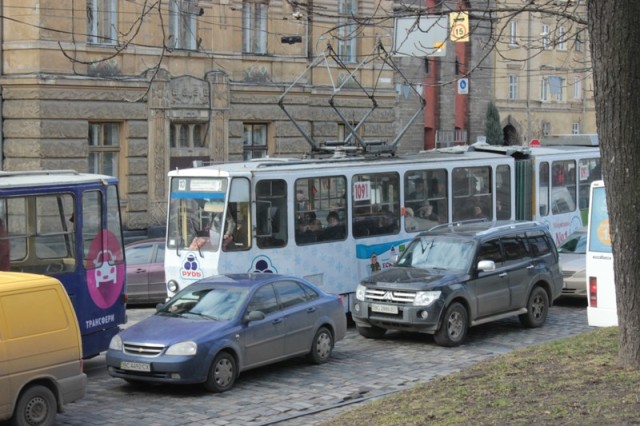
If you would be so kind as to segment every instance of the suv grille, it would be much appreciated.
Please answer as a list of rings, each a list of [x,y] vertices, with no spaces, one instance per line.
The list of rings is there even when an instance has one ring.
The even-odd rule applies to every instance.
[[[125,353],[136,355],[149,356],[157,356],[161,354],[165,348],[161,345],[147,345],[131,343],[123,343],[123,348]]]
[[[367,288],[365,294],[365,299],[371,301],[394,302],[408,304],[412,304],[415,299],[416,293],[407,291],[397,291],[385,290],[371,289]]]

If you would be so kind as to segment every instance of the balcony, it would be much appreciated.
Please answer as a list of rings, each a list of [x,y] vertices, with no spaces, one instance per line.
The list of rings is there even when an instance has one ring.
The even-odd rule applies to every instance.
[[[467,130],[459,129],[454,130],[436,130],[436,148],[441,148],[454,146],[463,145],[467,144],[468,137]]]

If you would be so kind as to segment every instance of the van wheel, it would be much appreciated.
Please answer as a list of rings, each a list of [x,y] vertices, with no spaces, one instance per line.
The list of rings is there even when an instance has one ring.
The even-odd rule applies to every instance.
[[[371,339],[378,339],[383,337],[386,333],[386,329],[375,326],[368,327],[364,327],[356,326],[357,330],[359,334],[366,338]]]
[[[439,329],[438,329],[434,335],[434,339],[437,344],[441,346],[450,347],[458,346],[462,343],[466,336],[468,328],[468,314],[465,308],[462,304],[456,302],[450,305],[446,311]]]
[[[220,352],[215,358],[210,368],[207,380],[204,384],[205,389],[210,392],[221,393],[231,389],[235,381],[237,373],[236,362],[233,356],[227,352]]]
[[[527,302],[527,313],[519,315],[519,320],[525,327],[532,328],[536,328],[542,326],[546,320],[549,309],[549,301],[547,293],[542,287],[536,286],[532,291]]]
[[[13,426],[31,426],[35,425],[42,426],[51,426],[55,424],[55,419],[57,411],[57,404],[56,399],[53,393],[48,387],[37,385],[26,389],[20,396],[15,407],[14,415],[9,423]]]

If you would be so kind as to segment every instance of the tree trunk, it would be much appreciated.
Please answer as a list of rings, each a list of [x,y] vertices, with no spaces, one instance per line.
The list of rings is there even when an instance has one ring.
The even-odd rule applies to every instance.
[[[614,261],[616,296],[619,330],[619,360],[622,367],[640,369],[640,78],[636,73],[640,68],[640,57],[636,50],[640,42],[640,26],[637,21],[640,14],[640,0],[589,0],[587,4],[595,96],[596,118],[602,157],[602,167],[606,188]]]

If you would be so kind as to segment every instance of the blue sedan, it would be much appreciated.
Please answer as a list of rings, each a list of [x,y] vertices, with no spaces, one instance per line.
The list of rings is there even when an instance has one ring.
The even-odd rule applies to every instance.
[[[231,388],[240,372],[293,357],[305,355],[314,363],[321,364],[329,361],[335,342],[343,338],[346,332],[346,318],[342,298],[325,292],[306,281],[295,277],[273,274],[229,274],[210,277],[188,286],[159,308],[155,314],[121,332],[112,339],[106,357],[109,374],[132,383],[145,382],[187,384],[200,383],[210,392],[224,392]]]

